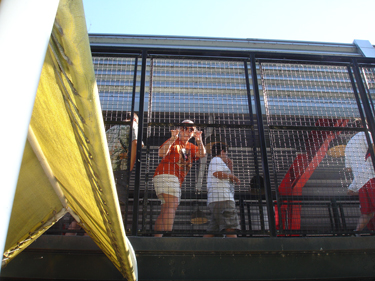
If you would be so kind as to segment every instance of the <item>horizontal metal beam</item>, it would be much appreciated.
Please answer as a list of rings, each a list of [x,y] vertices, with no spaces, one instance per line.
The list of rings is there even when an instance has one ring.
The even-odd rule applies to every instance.
[[[140,56],[143,51],[147,51],[147,56],[152,57],[176,59],[189,59],[226,60],[249,61],[251,56],[254,55],[255,59],[264,62],[270,61],[284,63],[300,63],[323,64],[336,64],[345,65],[350,64],[353,59],[357,60],[360,63],[364,63],[371,64],[375,63],[375,58],[368,58],[352,56],[319,55],[292,53],[266,52],[262,51],[245,51],[241,50],[237,51],[229,50],[203,49],[192,49],[186,48],[182,49],[160,48],[155,47],[139,48],[132,46],[120,46],[98,45],[90,43],[92,55],[97,57],[104,56],[114,56],[119,57]]]
[[[313,279],[328,280],[355,280],[359,278],[369,278],[375,276],[374,262],[375,258],[375,237],[341,237],[269,238],[171,238],[133,237],[129,238],[135,250],[138,262],[139,280],[309,280]],[[86,236],[64,236],[44,235],[37,240],[12,261],[1,271],[1,280],[18,280],[47,279],[61,280],[65,279],[84,280],[123,280],[121,275],[90,238]]]
[[[119,46],[148,47],[155,46],[159,48],[182,49],[190,48],[191,49],[205,49],[209,48],[217,50],[226,50],[237,51],[241,50],[252,51],[282,52],[305,53],[324,55],[330,54],[335,55],[361,55],[358,50],[355,44],[330,43],[326,42],[289,41],[285,40],[269,40],[249,38],[244,39],[234,38],[193,37],[191,36],[154,36],[138,35],[94,34],[90,34],[89,37],[91,44],[106,46],[106,45]]]

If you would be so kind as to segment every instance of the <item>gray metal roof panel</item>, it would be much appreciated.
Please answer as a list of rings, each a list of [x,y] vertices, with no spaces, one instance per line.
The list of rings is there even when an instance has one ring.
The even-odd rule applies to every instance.
[[[362,56],[355,44],[339,43],[310,42],[304,41],[265,40],[257,39],[214,38],[202,37],[166,36],[127,35],[103,34],[90,34],[89,37],[91,45],[102,46],[116,46],[146,48],[168,48],[191,49],[205,49],[220,50],[243,51],[278,52],[296,53],[305,54],[326,55],[355,56]]]

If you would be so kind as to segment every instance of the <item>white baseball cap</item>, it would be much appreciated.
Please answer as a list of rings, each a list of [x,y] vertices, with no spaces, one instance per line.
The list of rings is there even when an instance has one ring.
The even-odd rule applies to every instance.
[[[194,124],[194,122],[190,120],[185,120],[181,122],[184,123]]]

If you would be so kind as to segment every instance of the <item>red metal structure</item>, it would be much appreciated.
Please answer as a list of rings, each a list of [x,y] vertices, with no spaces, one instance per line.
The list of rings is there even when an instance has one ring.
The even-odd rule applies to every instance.
[[[297,155],[278,188],[279,196],[302,196],[302,190],[306,183],[325,156],[329,148],[331,141],[337,137],[341,132],[339,131],[327,131],[313,130],[309,135],[309,136],[305,142],[306,146],[306,152]],[[280,215],[277,206],[275,207],[276,223],[277,229],[299,230],[301,226],[301,205],[299,205],[300,201],[292,200],[283,200],[280,209]],[[347,119],[320,119],[314,124],[318,127],[345,127],[349,120]]]

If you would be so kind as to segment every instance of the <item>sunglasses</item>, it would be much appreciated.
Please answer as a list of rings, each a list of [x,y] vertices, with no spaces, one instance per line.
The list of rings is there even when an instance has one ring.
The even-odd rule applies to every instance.
[[[194,132],[195,128],[191,127],[181,127],[180,130],[185,131],[186,131],[186,130],[190,132]]]

